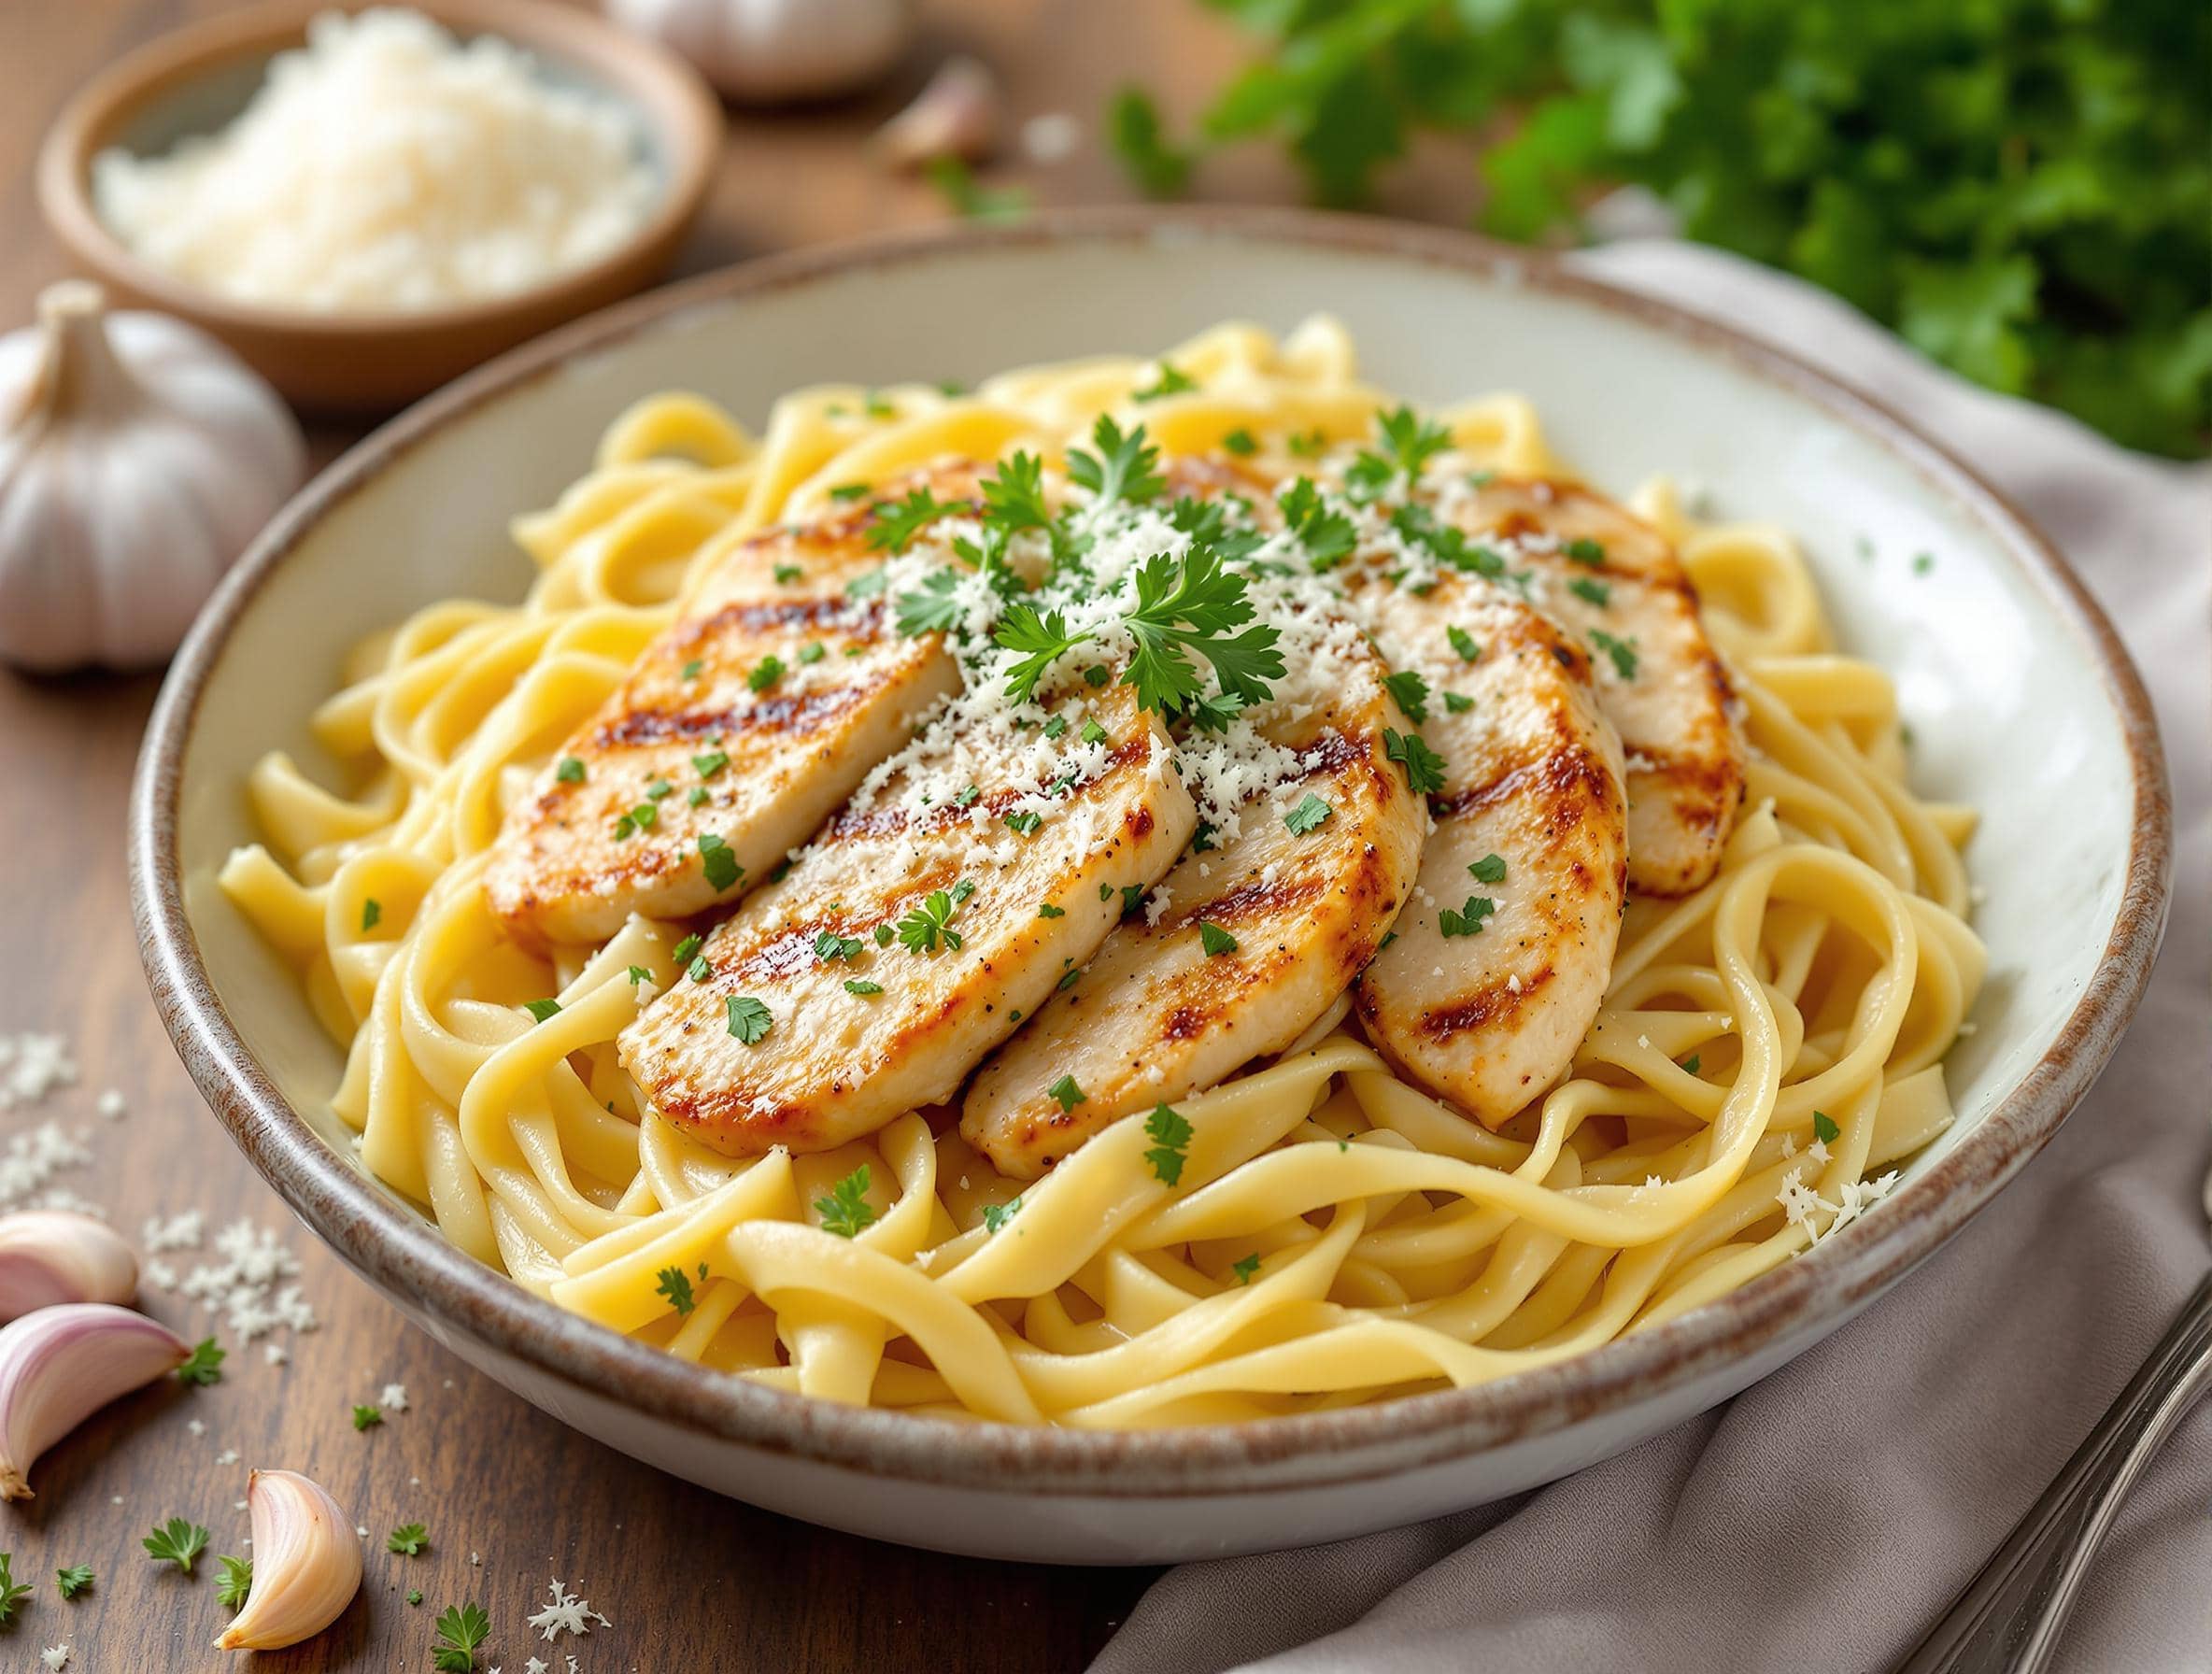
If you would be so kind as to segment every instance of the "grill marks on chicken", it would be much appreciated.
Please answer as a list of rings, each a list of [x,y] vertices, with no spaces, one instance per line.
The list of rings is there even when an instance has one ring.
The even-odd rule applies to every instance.
[[[907,742],[919,716],[959,687],[958,668],[939,634],[900,635],[887,598],[849,599],[847,585],[882,566],[883,555],[866,543],[872,515],[864,508],[807,526],[770,531],[731,550],[679,620],[649,645],[632,673],[558,754],[528,796],[508,811],[486,879],[492,910],[527,937],[583,943],[610,937],[632,912],[663,918],[689,916],[736,901],[847,799],[868,772]],[[918,477],[944,498],[973,493],[973,471],[951,466]],[[709,857],[718,844],[737,870]]]

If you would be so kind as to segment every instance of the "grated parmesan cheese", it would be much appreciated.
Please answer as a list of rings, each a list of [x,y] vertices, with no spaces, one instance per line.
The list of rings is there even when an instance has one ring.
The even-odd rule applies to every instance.
[[[92,187],[98,216],[135,254],[167,272],[231,298],[320,312],[415,310],[514,293],[609,254],[648,218],[659,191],[635,118],[607,98],[544,78],[525,51],[491,35],[462,44],[420,13],[383,7],[351,17],[329,12],[309,23],[306,48],[277,55],[252,103],[220,134],[187,139],[163,157],[142,158],[112,147],[94,159]]]

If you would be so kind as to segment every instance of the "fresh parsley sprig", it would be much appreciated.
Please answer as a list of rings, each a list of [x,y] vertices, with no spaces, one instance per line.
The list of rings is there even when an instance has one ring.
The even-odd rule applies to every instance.
[[[832,1186],[828,1196],[814,1200],[814,1207],[821,1218],[822,1229],[849,1240],[855,1237],[878,1218],[876,1212],[866,1199],[872,1178],[868,1165],[862,1164]]]
[[[436,1620],[434,1627],[438,1639],[433,1648],[433,1667],[441,1674],[471,1674],[476,1666],[476,1653],[489,1634],[489,1615],[481,1607],[472,1602],[457,1607],[448,1607]]]
[[[897,553],[904,551],[926,527],[941,518],[970,508],[965,501],[940,502],[927,485],[915,487],[901,502],[879,502],[873,508],[873,519],[864,533],[865,543],[870,549]]]
[[[1033,605],[1018,603],[1003,613],[994,631],[994,641],[1001,648],[1022,654],[1007,674],[1006,695],[1016,703],[1029,702],[1042,677],[1057,659],[1092,637],[1088,632],[1069,633],[1063,613],[1057,610],[1041,614]]]
[[[1095,423],[1092,438],[1097,453],[1071,447],[1066,455],[1069,479],[1092,491],[1099,503],[1125,502],[1138,504],[1155,499],[1166,489],[1166,479],[1157,472],[1158,449],[1147,443],[1145,427],[1139,425],[1125,435],[1113,418],[1101,415]]]
[[[1124,617],[1137,646],[1120,683],[1134,687],[1141,708],[1170,716],[1193,709],[1202,693],[1192,652],[1206,660],[1224,693],[1241,707],[1264,702],[1286,667],[1277,648],[1279,631],[1268,623],[1247,626],[1255,615],[1245,575],[1225,569],[1217,552],[1196,545],[1179,560],[1163,552],[1147,560],[1135,574],[1136,607]]]

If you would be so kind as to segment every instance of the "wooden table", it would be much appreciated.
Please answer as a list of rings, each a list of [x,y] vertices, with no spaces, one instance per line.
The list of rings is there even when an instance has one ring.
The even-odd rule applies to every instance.
[[[437,1607],[473,1598],[491,1613],[488,1661],[518,1674],[530,1653],[576,1652],[586,1674],[626,1669],[805,1670],[933,1668],[1033,1670],[1079,1667],[1102,1644],[1151,1578],[1151,1571],[1046,1569],[911,1553],[782,1520],[668,1478],[564,1428],[414,1332],[301,1229],[222,1136],[173,1057],[146,992],[133,942],[123,868],[123,802],[155,676],[27,680],[0,672],[0,1033],[50,1030],[71,1038],[83,1082],[34,1110],[0,1114],[0,1143],[50,1115],[82,1135],[95,1158],[54,1182],[105,1206],[113,1224],[135,1237],[148,1215],[203,1209],[211,1232],[240,1216],[285,1233],[321,1323],[281,1369],[235,1341],[222,1383],[194,1394],[172,1385],[106,1412],[41,1461],[35,1500],[0,1514],[0,1546],[37,1589],[0,1640],[0,1667],[35,1667],[37,1648],[67,1641],[73,1671],[186,1670],[222,1661],[206,1647],[228,1616],[216,1601],[214,1553],[244,1552],[247,1466],[298,1467],[322,1481],[371,1532],[362,1595],[331,1633],[257,1667],[426,1670]],[[950,50],[973,50],[1000,71],[1017,116],[1065,110],[1084,125],[1085,144],[1050,170],[1008,163],[988,177],[1024,182],[1046,204],[1127,196],[1096,138],[1105,97],[1127,79],[1156,86],[1170,111],[1190,111],[1236,60],[1239,43],[1193,0],[938,0],[926,41],[896,83],[858,101],[776,117],[732,113],[726,167],[681,265],[693,272],[781,248],[943,217],[930,189],[882,172],[858,143]],[[27,320],[36,290],[63,270],[35,210],[29,166],[39,135],[66,93],[120,51],[218,6],[210,0],[0,0],[0,331]],[[542,1646],[524,1624],[556,1575],[584,1592],[614,1621],[588,1639]],[[1255,154],[1212,164],[1201,186],[1209,195],[1290,201],[1297,183],[1271,155]],[[149,1562],[138,1541],[154,1523],[178,1513],[214,1531],[195,1581]],[[1425,158],[1391,206],[1455,218],[1464,160]],[[195,1341],[213,1326],[206,1311],[174,1293],[149,1289],[147,1306]],[[357,1434],[348,1411],[393,1382],[407,1386],[409,1410]],[[430,1551],[412,1560],[385,1553],[386,1531],[414,1520],[429,1525]],[[55,1594],[53,1569],[78,1562],[97,1570],[97,1585],[71,1603]],[[312,433],[319,463],[361,433],[324,426]],[[130,1114],[111,1124],[92,1115],[96,1094],[120,1089]],[[202,1251],[163,1257],[187,1270]]]

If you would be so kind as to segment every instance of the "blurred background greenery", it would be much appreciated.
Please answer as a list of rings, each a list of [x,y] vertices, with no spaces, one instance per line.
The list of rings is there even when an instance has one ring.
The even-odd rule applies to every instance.
[[[1219,88],[1191,133],[1169,132],[1144,86],[1123,88],[1109,111],[1110,138],[1131,179],[1151,195],[1177,196],[1212,152],[1241,143],[1286,147],[1319,202],[1357,207],[1417,136],[1432,131],[1470,140],[1482,188],[1478,224],[1507,238],[1563,242],[1588,235],[1588,213],[1615,187],[1645,188],[1684,234],[1805,276],[1894,327],[1923,351],[1985,385],[2062,407],[2126,445],[2177,456],[2202,455],[2212,438],[2212,3],[2186,0],[1204,0],[1251,33],[1251,62]]]

